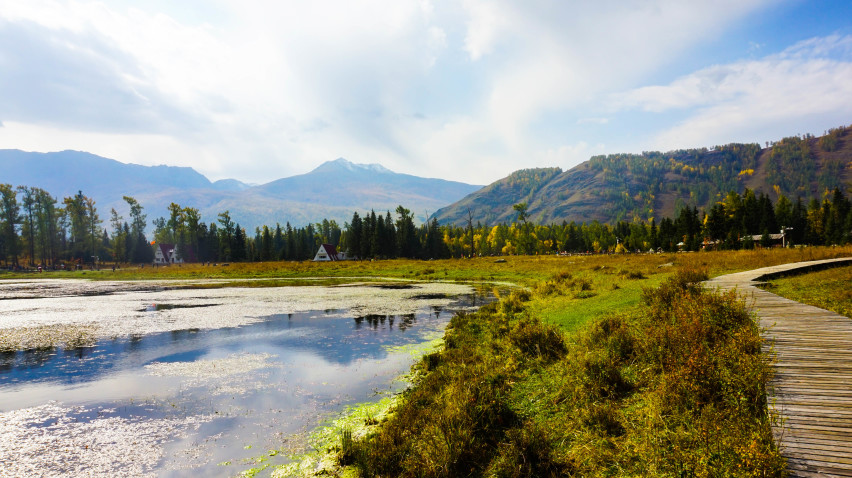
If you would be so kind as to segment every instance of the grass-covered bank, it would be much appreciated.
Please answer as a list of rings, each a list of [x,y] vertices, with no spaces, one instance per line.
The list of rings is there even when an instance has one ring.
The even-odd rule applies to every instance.
[[[363,476],[781,476],[784,464],[773,444],[764,390],[770,371],[766,356],[761,354],[758,327],[737,296],[703,292],[696,282],[707,276],[689,271],[676,273],[657,288],[644,291],[642,308],[596,320],[570,337],[530,313],[530,303],[551,296],[581,293],[585,286],[568,273],[560,274],[532,292],[517,291],[476,313],[457,315],[448,327],[444,350],[426,356],[418,365],[424,372],[415,387],[406,392],[393,412],[375,433],[359,440],[347,441],[340,451],[340,463],[357,468]]]
[[[800,302],[833,311],[845,316],[852,318],[852,266],[845,266],[794,276],[774,279],[764,288],[773,293]]]

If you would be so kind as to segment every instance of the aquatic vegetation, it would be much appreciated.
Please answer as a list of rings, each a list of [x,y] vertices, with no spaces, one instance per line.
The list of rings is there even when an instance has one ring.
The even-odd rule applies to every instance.
[[[270,361],[275,356],[271,354],[259,354],[241,353],[229,355],[227,358],[208,360],[199,360],[187,362],[156,362],[149,364],[144,367],[149,374],[157,376],[177,376],[203,380],[218,379],[237,374],[248,373],[258,369],[281,366]]]
[[[211,419],[211,416],[200,415],[178,418],[147,419],[119,416],[115,410],[100,410],[97,417],[90,420],[79,420],[77,416],[94,412],[82,406],[64,407],[54,401],[41,406],[0,413],[0,469],[4,476],[77,476],[106,477],[156,477],[155,468],[164,455],[162,443],[168,440],[186,436]]]
[[[471,285],[452,283],[398,283],[379,287],[369,282],[337,287],[172,289],[156,288],[90,295],[86,283],[68,280],[72,293],[53,290],[50,297],[36,298],[32,283],[21,294],[27,297],[0,299],[0,334],[12,334],[38,327],[46,335],[66,330],[91,330],[91,349],[17,351],[3,356],[11,380],[0,388],[0,405],[18,408],[8,413],[30,411],[27,424],[6,429],[18,442],[40,423],[42,462],[22,456],[19,475],[118,476],[148,476],[170,470],[197,469],[201,475],[240,472],[249,477],[286,463],[285,450],[304,450],[300,430],[311,431],[320,420],[336,414],[346,404],[368,399],[379,391],[404,387],[394,378],[407,370],[418,355],[434,350],[452,311],[483,299]],[[55,460],[65,456],[49,447],[49,442],[64,443],[65,435],[112,426],[119,435],[100,433],[99,438],[130,435],[130,427],[151,440],[141,444],[151,463],[108,449],[103,458],[113,467],[85,468],[86,453],[73,455],[67,468]],[[40,407],[44,395],[60,397],[66,402],[53,404],[66,415],[53,420],[54,410]],[[179,420],[195,417],[205,427],[183,426]],[[10,448],[0,458],[18,459],[16,450]],[[380,412],[362,420],[375,426]],[[356,313],[376,313],[361,323]],[[14,415],[3,415],[10,426],[17,423]],[[58,420],[62,427],[47,426]]]
[[[0,300],[0,349],[9,351],[59,346],[87,346],[97,339],[134,336],[190,329],[206,330],[242,326],[262,321],[270,315],[316,310],[340,310],[358,316],[411,314],[424,307],[447,307],[457,296],[472,293],[472,286],[456,283],[413,283],[404,288],[379,287],[371,284],[355,284],[332,287],[307,286],[295,287],[190,289],[167,290],[153,285],[128,284],[129,290],[121,292],[116,284],[108,285],[115,293],[108,295],[98,295],[103,288],[101,282],[69,280],[64,295],[44,298],[31,298],[33,284],[28,285],[24,292],[14,288],[5,289],[5,300]],[[53,290],[59,281],[53,280],[46,289]],[[14,294],[23,293],[22,299]]]
[[[353,445],[355,439],[364,437],[375,430],[380,423],[387,418],[400,401],[401,394],[384,391],[380,400],[361,403],[349,406],[319,427],[310,432],[289,455],[291,462],[285,465],[276,467],[271,476],[276,478],[317,476],[323,473],[344,476],[354,476],[354,470],[341,470],[338,461],[339,454],[346,455]],[[443,343],[442,334],[435,333],[426,337],[426,341],[400,346],[385,346],[385,350],[392,354],[406,354],[416,360],[434,353]],[[415,381],[422,371],[416,369],[395,378],[394,381],[402,384],[406,387]],[[243,472],[241,476],[252,476],[255,468]],[[264,457],[258,457],[256,460],[267,465]],[[263,469],[269,467],[261,465]]]
[[[161,376],[182,377],[184,387],[210,386],[210,395],[241,395],[246,393],[250,390],[254,391],[265,388],[272,388],[277,385],[264,382],[262,375],[257,371],[272,368],[283,368],[283,364],[272,361],[276,356],[268,353],[255,354],[249,353],[237,353],[221,359],[198,360],[186,362],[156,362],[149,364],[144,367],[149,374],[155,376]]]
[[[292,462],[276,468],[272,473],[272,478],[306,477],[327,474],[337,474],[341,472],[338,460],[340,454],[354,445],[354,440],[362,438],[375,431],[378,425],[387,418],[399,401],[399,395],[389,395],[377,401],[363,403],[347,407],[343,412],[333,419],[312,431],[306,439],[309,450],[290,455]],[[347,475],[352,475],[354,470],[350,470]]]
[[[97,326],[81,324],[59,324],[16,328],[12,329],[0,329],[0,352],[12,352],[20,350],[47,349],[61,346],[67,349],[92,346],[95,342],[99,335]]]

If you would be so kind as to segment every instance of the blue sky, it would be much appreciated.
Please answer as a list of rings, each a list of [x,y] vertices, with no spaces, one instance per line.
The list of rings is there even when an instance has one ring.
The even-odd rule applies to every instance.
[[[521,168],[555,166],[567,169],[597,154],[710,146],[731,142],[764,142],[852,123],[852,1],[726,0],[695,2],[668,0],[529,1],[319,0],[308,2],[245,0],[122,1],[0,0],[0,147],[33,151],[84,150],[126,162],[191,166],[212,179],[232,178],[258,183],[305,172],[341,156],[358,163],[379,163],[398,172],[487,184]]]

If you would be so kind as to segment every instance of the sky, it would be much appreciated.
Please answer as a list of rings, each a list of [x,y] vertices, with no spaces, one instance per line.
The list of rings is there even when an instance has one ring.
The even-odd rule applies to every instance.
[[[659,151],[742,142],[765,142],[805,133],[820,135],[829,128],[852,124],[852,2],[812,0],[574,0],[435,0],[180,0],[0,0],[0,147],[42,152],[78,149],[129,163],[193,167],[212,180],[231,178],[255,184],[307,172],[324,162],[342,157],[356,163],[378,163],[397,172],[485,185],[522,168],[558,166],[566,170],[598,154]]]

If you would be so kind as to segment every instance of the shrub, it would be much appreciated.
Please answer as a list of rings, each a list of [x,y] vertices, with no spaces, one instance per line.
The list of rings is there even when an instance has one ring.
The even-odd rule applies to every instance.
[[[646,279],[647,277],[640,271],[634,271],[622,270],[618,272],[620,276],[627,279]]]
[[[564,282],[569,280],[573,278],[573,275],[568,271],[562,271],[553,275],[552,280],[555,282]]]
[[[509,338],[513,345],[519,348],[521,352],[531,357],[539,357],[547,361],[559,359],[565,355],[566,349],[562,333],[552,325],[545,325],[539,319],[525,318],[517,323],[512,330]]]
[[[642,297],[643,301],[650,309],[652,313],[666,310],[679,299],[686,295],[690,296],[694,296],[700,293],[702,289],[701,283],[709,278],[708,274],[705,270],[693,269],[681,269],[656,288],[647,288],[643,289]]]

